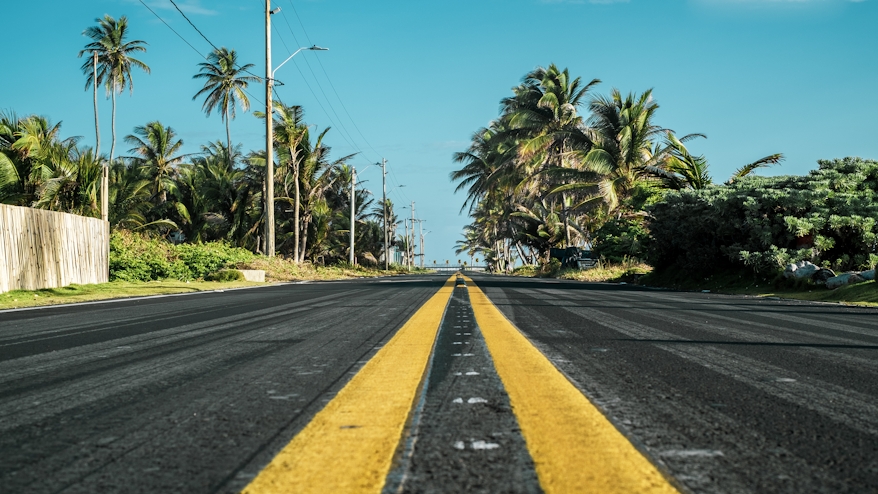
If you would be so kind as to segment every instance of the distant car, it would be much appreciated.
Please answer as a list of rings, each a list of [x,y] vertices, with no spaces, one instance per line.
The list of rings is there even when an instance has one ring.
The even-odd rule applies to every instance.
[[[568,247],[563,249],[557,248],[552,248],[550,254],[552,258],[557,259],[561,262],[562,267],[578,269],[588,269],[594,267],[597,263],[596,259],[592,259],[592,252],[588,250],[582,250],[576,247]]]

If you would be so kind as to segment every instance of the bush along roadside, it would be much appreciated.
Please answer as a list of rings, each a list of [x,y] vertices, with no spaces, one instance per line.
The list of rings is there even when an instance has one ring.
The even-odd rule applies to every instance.
[[[650,237],[646,259],[659,271],[678,271],[695,279],[730,270],[751,271],[754,278],[772,279],[780,275],[791,264],[805,261],[833,273],[871,270],[878,261],[878,162],[854,158],[818,162],[820,167],[805,176],[748,177],[728,185],[669,193],[662,201],[648,208]]]
[[[164,240],[122,230],[112,232],[110,240],[109,271],[110,281],[149,281],[171,279],[186,281],[201,279],[224,268],[234,267],[238,264],[252,261],[256,256],[245,249],[237,248],[219,242],[200,244],[190,244],[174,245]]]

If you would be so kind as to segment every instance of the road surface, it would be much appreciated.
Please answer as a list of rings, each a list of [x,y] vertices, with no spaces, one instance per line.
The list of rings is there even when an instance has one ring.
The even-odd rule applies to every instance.
[[[299,284],[29,310],[0,312],[0,492],[295,492],[332,487],[351,492],[562,492],[575,488],[643,492],[878,492],[878,310],[697,293],[678,293],[625,286],[473,275],[466,287],[443,275]]]

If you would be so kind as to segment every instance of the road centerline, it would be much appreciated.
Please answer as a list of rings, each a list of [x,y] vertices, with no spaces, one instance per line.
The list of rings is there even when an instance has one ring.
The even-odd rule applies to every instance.
[[[629,442],[601,412],[501,313],[471,279],[465,277],[475,318],[508,395],[528,448],[534,461],[541,486],[546,493],[587,492],[626,493],[673,493],[678,492],[653,464]]]
[[[311,421],[256,477],[242,492],[249,494],[297,492],[380,492],[392,464],[393,457],[414,403],[429,359],[442,317],[454,287],[454,278],[450,278],[400,329],[394,336]]]

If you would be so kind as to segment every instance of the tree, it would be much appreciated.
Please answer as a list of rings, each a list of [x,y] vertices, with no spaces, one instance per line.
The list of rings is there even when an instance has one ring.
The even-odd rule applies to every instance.
[[[183,144],[182,140],[176,138],[176,134],[171,127],[165,127],[158,121],[148,122],[145,126],[135,127],[134,134],[125,137],[126,142],[134,146],[128,151],[139,155],[134,158],[137,165],[143,168],[145,176],[150,180],[152,196],[155,205],[160,206],[166,202],[168,190],[173,184],[173,179],[176,174],[176,166],[183,161],[185,155],[177,155]]]
[[[283,188],[285,197],[290,198],[290,186],[294,188],[292,203],[294,210],[293,228],[294,232],[294,241],[293,256],[298,264],[301,255],[300,248],[301,240],[300,213],[301,207],[299,174],[300,170],[301,152],[300,144],[305,140],[309,139],[309,130],[304,121],[304,113],[302,107],[296,105],[288,106],[276,101],[273,105],[273,135],[279,157],[283,153],[289,155],[289,160],[279,158],[280,166],[275,169],[276,176],[283,177]],[[253,114],[259,118],[265,118],[265,112],[256,112]]]
[[[667,137],[669,155],[665,163],[658,172],[668,188],[677,190],[685,188],[694,189],[702,189],[714,183],[708,173],[709,163],[703,155],[693,156],[688,150],[685,145],[669,131]],[[777,153],[762,158],[737,169],[727,181],[726,184],[730,184],[744,177],[748,176],[757,169],[780,163],[784,158],[783,154]]]
[[[207,61],[199,64],[200,72],[192,77],[196,79],[205,79],[204,87],[196,93],[193,100],[205,94],[205,100],[202,107],[208,117],[214,109],[220,112],[221,119],[225,123],[227,138],[227,149],[232,150],[230,134],[230,118],[236,118],[236,101],[245,112],[250,108],[249,99],[244,91],[251,82],[256,83],[261,80],[258,76],[244,75],[254,64],[238,65],[236,51],[224,47],[214,50],[207,56]]]
[[[149,75],[151,69],[143,62],[133,57],[132,54],[146,51],[145,42],[140,40],[125,41],[128,33],[128,20],[124,15],[117,20],[106,14],[102,19],[96,19],[97,25],[88,28],[82,33],[93,40],[78,55],[98,53],[98,68],[96,80],[87,80],[86,89],[90,84],[99,83],[105,84],[106,90],[112,97],[112,141],[109,159],[113,161],[116,141],[115,123],[116,109],[116,94],[122,92],[127,86],[133,93],[133,80],[131,71],[132,67],[138,67]],[[92,61],[88,60],[82,65],[82,70],[87,74],[91,69]]]

